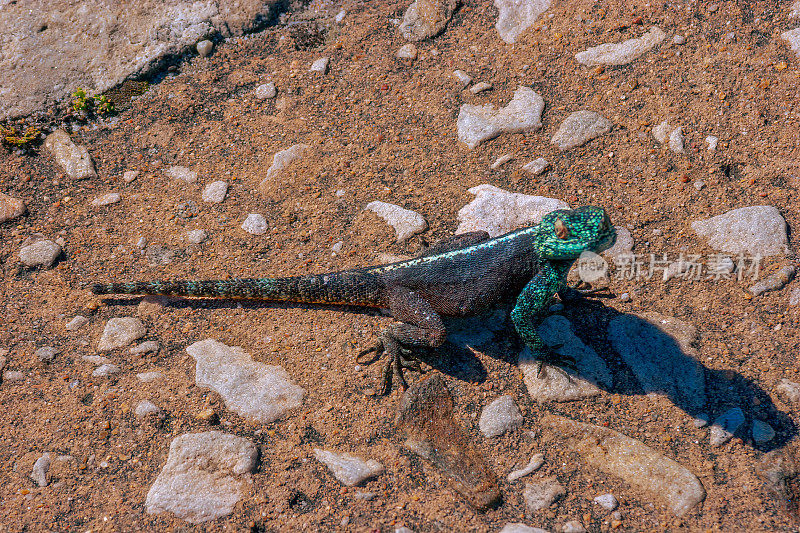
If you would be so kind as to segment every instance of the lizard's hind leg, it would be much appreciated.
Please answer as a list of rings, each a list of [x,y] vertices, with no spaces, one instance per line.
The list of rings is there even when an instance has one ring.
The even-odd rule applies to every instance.
[[[385,354],[387,358],[382,374],[381,383],[376,395],[386,395],[391,392],[393,379],[395,373],[403,389],[409,388],[402,370],[407,369],[422,370],[412,348],[435,348],[442,345],[446,338],[446,331],[441,318],[429,303],[414,291],[403,287],[393,287],[389,293],[389,307],[393,315],[399,322],[387,328],[382,332],[376,345],[360,353],[357,359],[361,364],[371,364]],[[377,355],[368,360],[361,359],[370,352]]]

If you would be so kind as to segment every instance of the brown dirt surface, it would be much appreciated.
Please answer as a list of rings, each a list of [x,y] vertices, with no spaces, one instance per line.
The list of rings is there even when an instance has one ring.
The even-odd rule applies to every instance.
[[[781,377],[800,382],[800,306],[788,306],[788,292],[798,284],[748,299],[745,281],[610,280],[612,291],[631,294],[631,301],[610,300],[599,308],[576,304],[563,310],[581,337],[611,365],[617,385],[594,400],[541,406],[531,401],[515,363],[511,328],[461,366],[481,370],[445,372],[459,421],[500,477],[503,506],[477,514],[448,487],[443,477],[404,449],[393,423],[401,391],[377,400],[363,396],[379,369],[355,367],[355,356],[392,318],[371,312],[234,302],[126,299],[103,304],[83,287],[90,281],[256,277],[322,272],[378,263],[383,254],[408,256],[455,231],[457,210],[473,199],[466,189],[486,182],[513,191],[605,207],[616,225],[631,228],[638,253],[712,252],[688,224],[745,205],[774,205],[792,228],[800,228],[800,62],[779,35],[791,27],[788,3],[771,1],[694,3],[591,1],[556,2],[515,45],[504,44],[493,27],[498,13],[488,0],[466,0],[441,36],[419,43],[415,62],[394,58],[403,41],[391,19],[401,18],[408,3],[382,0],[308,5],[325,22],[345,7],[345,21],[318,35],[304,24],[281,24],[241,39],[217,44],[211,57],[189,59],[129,104],[115,119],[89,123],[71,136],[95,158],[98,178],[69,181],[44,150],[0,152],[0,190],[27,203],[28,214],[0,226],[4,310],[0,319],[0,348],[8,349],[6,370],[22,370],[25,380],[0,383],[0,531],[392,531],[403,524],[415,531],[498,531],[505,523],[521,521],[556,532],[567,520],[579,520],[591,531],[797,531],[797,526],[756,476],[755,465],[766,450],[754,445],[745,432],[721,448],[710,448],[707,428],[695,429],[690,415],[664,397],[644,395],[606,338],[606,324],[615,314],[653,311],[692,323],[699,329],[698,356],[706,370],[710,414],[738,405],[779,430],[772,447],[797,439],[798,406],[786,404],[773,391]],[[230,515],[194,528],[169,513],[149,516],[143,507],[146,493],[165,461],[170,441],[180,434],[219,428],[256,442],[262,454],[252,487]],[[537,419],[548,412],[616,429],[659,450],[696,473],[709,493],[699,508],[679,519],[620,480],[587,468],[575,453],[541,443]],[[243,348],[259,361],[281,366],[308,392],[303,406],[275,424],[257,425],[227,410],[218,394],[197,387],[187,344],[210,337]],[[505,105],[519,85],[531,85],[546,101],[541,131],[500,136],[470,151],[456,140],[456,116],[462,103]],[[110,378],[92,378],[93,366],[80,359],[95,352],[104,323],[115,316],[138,316],[161,347],[156,353],[132,355],[124,348],[106,355],[123,370]],[[593,45],[640,36],[655,24],[669,34],[661,46],[625,66],[591,70],[575,63],[574,54]],[[568,488],[565,499],[525,520],[521,481],[507,483],[504,475],[544,451],[546,463],[533,477],[555,476]],[[357,489],[342,487],[312,455],[315,445],[350,452],[382,461],[387,472]],[[586,107],[614,121],[612,132],[562,154],[549,140],[567,114]],[[525,415],[524,429],[486,440],[476,428],[481,408],[500,394],[512,394]],[[430,228],[401,246],[388,226],[363,208],[376,199],[421,212]],[[19,265],[18,250],[35,233],[64,240],[64,255],[52,270],[28,270]],[[263,192],[258,189],[275,152],[297,143],[311,144],[312,151]],[[666,118],[685,129],[687,155],[674,154],[653,139],[649,129]],[[74,458],[53,464],[48,487],[39,488],[30,478],[33,462],[45,451]],[[145,398],[167,411],[163,423],[136,419],[132,409]],[[251,236],[239,228],[247,213],[262,213],[270,223],[266,236]],[[205,183],[229,181],[228,198],[219,205],[199,200]],[[170,264],[153,263],[136,246],[141,237],[172,252]],[[457,67],[494,88],[474,96],[451,77]],[[619,524],[591,500],[609,491],[621,501]],[[200,177],[193,185],[164,177],[164,167],[190,166]],[[541,155],[552,163],[549,172],[533,178],[520,165]],[[276,82],[278,98],[256,101],[252,90],[266,81]],[[90,200],[112,190],[123,195],[118,204],[94,208]],[[186,230],[204,228],[211,237],[197,246],[183,241]],[[41,363],[32,353],[43,345],[61,350],[52,363]],[[166,374],[161,382],[140,383],[135,374],[156,369]],[[307,71],[312,60],[331,57],[327,75]],[[221,416],[218,427],[196,418],[208,406]],[[91,320],[76,332],[63,327],[77,313]],[[788,262],[780,255],[763,262],[768,273]],[[516,158],[495,171],[489,165],[506,152]],[[706,134],[720,137],[716,153],[705,150]],[[355,497],[359,489],[377,494],[370,502]],[[121,179],[128,169],[141,172],[130,184]],[[673,34],[685,35],[685,45],[672,45]],[[789,234],[792,251],[798,246],[796,231]]]

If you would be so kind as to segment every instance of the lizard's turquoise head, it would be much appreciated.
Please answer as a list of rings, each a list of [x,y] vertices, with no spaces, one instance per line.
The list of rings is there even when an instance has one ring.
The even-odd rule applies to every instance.
[[[557,210],[547,214],[543,219],[539,226],[541,230],[540,255],[541,259],[558,260],[575,260],[586,250],[599,253],[613,246],[616,239],[616,232],[608,216],[603,208],[592,206],[584,206],[573,210]]]

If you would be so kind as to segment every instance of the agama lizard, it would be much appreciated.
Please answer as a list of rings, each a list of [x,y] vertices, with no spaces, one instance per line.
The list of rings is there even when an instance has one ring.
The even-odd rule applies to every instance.
[[[94,284],[90,289],[96,294],[151,294],[214,298],[241,298],[312,304],[349,305],[389,309],[397,322],[382,332],[375,346],[361,352],[359,358],[370,353],[378,354],[369,364],[385,354],[387,359],[379,394],[384,395],[391,391],[393,373],[397,373],[403,387],[407,387],[402,371],[413,358],[413,348],[436,348],[444,343],[447,332],[440,316],[467,316],[498,303],[517,301],[510,316],[516,331],[537,357],[544,361],[559,359],[536,333],[537,326],[545,316],[551,298],[566,288],[566,277],[573,263],[585,251],[600,252],[615,244],[616,232],[603,208],[586,206],[573,210],[557,210],[547,214],[539,224],[514,231],[492,239],[484,230],[461,234],[429,248],[420,257],[395,263],[322,274],[280,278],[237,279],[210,281],[161,281]]]

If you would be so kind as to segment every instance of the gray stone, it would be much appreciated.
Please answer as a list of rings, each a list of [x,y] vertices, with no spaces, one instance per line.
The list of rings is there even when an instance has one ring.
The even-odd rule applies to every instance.
[[[84,361],[96,365],[100,365],[110,363],[109,359],[103,356],[92,355],[90,356],[83,356],[82,359]]]
[[[744,413],[741,408],[737,407],[729,410],[718,417],[713,423],[710,428],[710,444],[713,446],[721,446],[730,440],[738,429],[741,427],[745,420]]]
[[[511,154],[504,154],[495,160],[495,162],[491,165],[491,169],[496,170],[510,161],[515,157]]]
[[[148,74],[166,56],[178,57],[205,37],[217,34],[228,37],[257,29],[270,19],[275,0],[143,0],[135,2],[112,2],[105,0],[91,0],[76,2],[45,0],[21,0],[13,2],[0,1],[0,28],[4,29],[0,41],[0,72],[15,73],[0,79],[0,120],[26,115],[47,106],[64,102],[79,86],[89,94],[103,93],[127,79]]]
[[[506,395],[496,399],[483,409],[479,421],[479,428],[485,437],[494,437],[499,436],[521,425],[524,420],[522,415],[512,396]]]
[[[792,5],[790,9],[789,17],[795,18],[796,17],[800,17],[800,0],[796,0]]]
[[[705,377],[703,367],[697,360],[698,353],[693,346],[697,339],[696,327],[675,318],[662,316],[656,313],[647,313],[640,316],[634,315],[622,315],[610,321],[608,328],[609,339],[614,349],[619,353],[636,376],[645,392],[666,395],[678,406],[690,412],[702,409],[706,402]]]
[[[75,331],[79,329],[88,323],[89,319],[85,317],[80,315],[76,315],[65,325],[65,329],[69,331]]]
[[[147,333],[143,323],[138,318],[130,317],[124,317],[120,318],[113,318],[108,321],[96,348],[100,351],[109,351],[126,346],[142,337]]]
[[[758,296],[766,292],[780,290],[794,278],[796,270],[795,265],[788,265],[783,267],[776,272],[752,285],[749,290],[753,296]]]
[[[702,484],[697,477],[684,467],[641,442],[608,428],[577,422],[563,417],[552,415],[546,415],[539,420],[543,427],[553,432],[570,449],[578,453],[589,466],[618,477],[649,494],[653,498],[663,501],[675,516],[683,516],[703,500],[706,494]]]
[[[790,293],[789,298],[789,302],[787,303],[791,306],[795,306],[800,305],[800,287],[795,287]]]
[[[21,381],[25,379],[25,376],[23,372],[14,370],[8,370],[3,373],[3,380],[1,381],[10,382]]]
[[[98,367],[92,372],[92,376],[97,377],[107,377],[120,372],[120,368],[114,364],[108,363],[102,365]]]
[[[230,347],[212,338],[189,345],[186,350],[196,361],[196,382],[198,386],[211,388],[220,394],[227,407],[243,417],[263,423],[271,423],[302,404],[304,390],[292,382],[287,372],[280,366],[267,365],[256,361],[240,347]]]
[[[771,206],[752,206],[732,210],[709,219],[692,222],[691,227],[700,236],[708,239],[708,243],[713,249],[735,254],[748,253],[762,257],[787,253],[788,249],[787,231],[786,222],[777,209]]]
[[[163,411],[157,406],[149,400],[144,400],[138,403],[134,411],[136,417],[141,419],[150,416],[158,416],[162,415]]]
[[[53,361],[55,357],[60,351],[55,348],[50,346],[45,346],[35,350],[34,354],[41,362],[45,363],[49,363]]]
[[[96,207],[100,207],[109,205],[117,203],[121,200],[121,195],[118,193],[108,193],[101,196],[97,197],[92,200],[91,204]]]
[[[527,347],[520,354],[518,364],[523,373],[525,383],[531,397],[538,402],[543,403],[554,401],[572,401],[599,395],[601,391],[599,387],[608,388],[612,385],[613,377],[606,364],[595,351],[574,334],[571,324],[565,317],[558,315],[551,315],[542,322],[537,331],[546,344],[550,346],[562,345],[556,350],[561,354],[572,357],[575,361],[577,372],[548,367],[540,368],[541,363]]]
[[[31,478],[34,480],[39,487],[44,487],[48,485],[47,475],[51,465],[51,456],[49,453],[45,453],[35,461],[32,470]]]
[[[216,181],[206,185],[203,191],[201,197],[204,202],[215,203],[221,203],[226,197],[228,190],[228,184],[224,181]]]
[[[561,528],[561,533],[586,533],[587,531],[585,527],[584,527],[582,523],[576,520],[572,520],[565,523]]]
[[[693,417],[692,423],[694,427],[699,428],[705,427],[709,424],[710,420],[710,415],[707,413],[701,413]]]
[[[368,479],[378,476],[383,473],[384,468],[379,462],[372,459],[366,460],[344,453],[323,450],[315,447],[314,452],[316,459],[326,465],[331,471],[336,479],[345,485],[350,486],[357,485]]]
[[[549,531],[544,529],[533,527],[528,526],[522,523],[507,523],[498,533],[549,533]]]
[[[472,81],[472,77],[462,70],[456,70],[453,72],[453,76],[461,83],[462,88],[466,88]]]
[[[712,152],[716,150],[718,143],[718,138],[714,136],[707,136],[706,139],[708,150]]]
[[[86,148],[82,145],[75,145],[65,130],[59,129],[48,135],[45,141],[45,149],[52,154],[57,163],[69,178],[79,180],[97,176],[93,161]],[[0,109],[2,109],[2,104],[0,104]]]
[[[550,506],[566,494],[565,488],[554,478],[547,478],[537,482],[527,482],[523,494],[523,498],[526,508],[527,514],[530,515],[535,513]]]
[[[613,125],[613,123],[598,113],[586,110],[580,110],[569,115],[561,124],[551,140],[562,151],[582,145],[593,139],[610,131]]]
[[[527,171],[536,176],[540,175],[548,169],[550,165],[548,161],[544,158],[540,157],[525,164],[522,168]]]
[[[268,223],[264,216],[260,214],[250,213],[252,214],[248,214],[241,226],[244,231],[253,235],[262,235],[266,233],[268,228]]]
[[[667,120],[666,120],[652,128],[652,133],[654,138],[661,144],[666,144],[669,140],[670,134],[674,129]]]
[[[302,158],[310,146],[306,144],[297,144],[286,149],[276,152],[273,157],[273,162],[267,171],[265,179],[261,181],[260,188],[269,183],[280,173],[290,165],[296,161]]]
[[[254,94],[257,99],[261,100],[274,98],[277,94],[277,90],[273,82],[268,82],[268,83],[260,85],[255,89]]]
[[[25,213],[26,209],[24,202],[22,200],[12,197],[0,192],[0,223],[15,219],[21,216]]]
[[[587,66],[610,65],[623,65],[631,62],[659,44],[666,36],[663,30],[654,26],[646,33],[640,37],[616,43],[605,43],[586,50],[575,55],[575,59],[580,63]]]
[[[182,519],[195,524],[212,520],[231,513],[236,503],[249,488],[251,472],[255,470],[258,457],[258,448],[247,439],[217,431],[183,434],[172,441],[166,463],[148,492],[145,503],[148,514],[171,512]]]
[[[206,231],[202,229],[195,229],[187,232],[186,237],[187,242],[191,244],[199,244],[205,241],[209,237]]]
[[[131,348],[129,351],[132,355],[139,355],[152,352],[156,352],[161,348],[158,342],[154,340],[149,341],[145,341],[136,346]]]
[[[208,57],[213,50],[213,43],[209,40],[205,39],[200,41],[196,44],[196,49],[200,57]]]
[[[800,58],[800,27],[793,29],[782,33],[781,36],[788,44],[792,51],[794,51],[798,58]]]
[[[552,0],[494,0],[494,5],[499,11],[497,21],[495,27],[503,41],[509,44],[515,43],[520,34],[530,27],[537,20],[541,14],[549,8]]]
[[[797,383],[784,378],[782,378],[776,386],[776,391],[785,401],[800,404],[800,383]]]
[[[459,222],[456,234],[482,230],[488,232],[491,237],[499,236],[524,226],[538,224],[547,213],[559,209],[568,209],[569,205],[560,200],[556,199],[510,192],[488,184],[483,184],[468,189],[469,193],[475,195],[475,199],[460,209],[457,215]]]
[[[606,493],[608,494],[601,495],[594,498],[593,501],[605,509],[610,512],[615,510],[619,505],[618,501],[614,495],[610,493]]]
[[[776,435],[776,433],[772,426],[766,422],[759,420],[753,420],[752,428],[751,432],[753,440],[756,444],[762,444],[771,441]]]
[[[27,267],[37,267],[48,268],[52,266],[61,254],[62,250],[60,246],[51,240],[41,239],[24,246],[20,249],[19,256],[21,263]]]
[[[125,183],[130,183],[135,180],[138,176],[139,175],[139,171],[125,171],[122,178]]]
[[[163,373],[156,371],[149,372],[139,373],[136,375],[138,380],[145,383],[149,383],[157,380],[163,378]]]
[[[492,84],[486,81],[482,81],[472,86],[469,90],[472,94],[478,94],[485,91],[492,89]]]
[[[309,69],[312,72],[318,72],[322,74],[326,74],[328,70],[330,58],[326,57],[322,57],[315,60],[312,64]]]
[[[480,106],[469,104],[463,104],[460,109],[457,121],[458,139],[472,149],[476,147],[481,143],[498,136],[502,133],[516,133],[526,131],[533,131],[541,127],[541,117],[544,106],[544,99],[529,87],[519,87],[514,93],[512,100],[504,107],[496,110],[491,104]]]
[[[415,0],[408,8],[399,27],[400,34],[408,41],[418,41],[434,37],[443,31],[453,14],[459,3],[459,0]]]
[[[395,54],[398,59],[402,59],[415,60],[418,55],[418,51],[416,46],[412,43],[408,43],[400,47]]]
[[[680,154],[685,154],[684,142],[684,138],[681,126],[677,128],[673,129],[669,136],[669,147],[672,152]]]
[[[172,179],[176,179],[181,180],[187,183],[193,183],[197,181],[198,174],[190,169],[186,167],[182,166],[172,166],[165,169],[164,172],[166,176]]]
[[[677,34],[675,35],[674,35],[672,40],[673,44],[680,45],[681,45],[685,44],[686,40],[684,36]]]
[[[544,462],[544,454],[538,453],[532,456],[528,464],[523,468],[511,471],[507,476],[507,480],[511,482],[515,481],[539,469]]]
[[[417,212],[405,209],[399,206],[379,201],[372,201],[365,208],[373,212],[394,228],[397,242],[404,242],[413,236],[422,232],[427,229],[428,225],[424,218]]]

